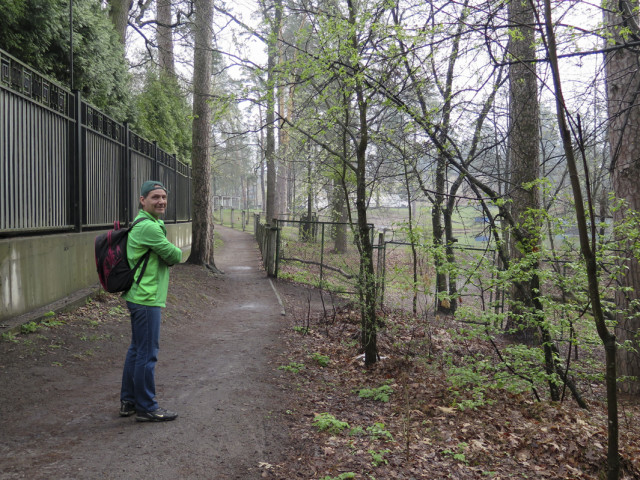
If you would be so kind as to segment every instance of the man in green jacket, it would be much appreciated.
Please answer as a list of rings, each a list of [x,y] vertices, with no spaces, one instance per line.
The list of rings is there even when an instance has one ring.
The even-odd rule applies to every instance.
[[[166,229],[160,216],[164,215],[167,205],[167,191],[162,183],[155,181],[145,181],[141,187],[140,200],[140,210],[136,220],[141,219],[128,234],[127,255],[129,265],[133,268],[140,257],[150,252],[148,263],[144,271],[139,267],[132,288],[123,295],[131,315],[132,339],[125,360],[122,381],[120,415],[126,417],[136,414],[136,420],[156,422],[174,420],[178,414],[159,407],[155,397],[155,385],[154,374],[158,356],[161,315],[161,309],[166,306],[169,278],[168,267],[181,261],[183,252],[166,238]]]

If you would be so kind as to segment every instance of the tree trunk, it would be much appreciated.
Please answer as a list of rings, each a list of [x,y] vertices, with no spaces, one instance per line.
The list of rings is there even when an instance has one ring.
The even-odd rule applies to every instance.
[[[348,199],[347,172],[346,166],[350,148],[349,145],[349,139],[347,130],[343,128],[341,139],[342,166],[336,165],[335,169],[337,172],[332,194],[332,220],[340,224],[334,226],[334,252],[343,254],[347,252],[347,224],[349,217],[347,205]],[[343,90],[344,122],[345,126],[350,124],[351,112],[349,107],[351,95]]]
[[[451,235],[446,233],[447,223],[445,208],[445,196],[447,192],[447,162],[444,154],[441,150],[437,158],[435,186],[436,187],[435,200],[432,216],[434,245],[436,250],[434,256],[436,271],[436,291],[437,311],[448,314],[455,311],[455,301],[448,294],[447,278],[449,274],[449,260],[455,258],[452,245],[448,242]],[[462,6],[462,11],[457,28],[457,34],[454,39],[448,61],[447,72],[444,84],[441,88],[441,93],[443,97],[441,128],[438,138],[440,145],[445,146],[449,143],[448,139],[451,123],[453,83],[456,63],[459,57],[460,39],[465,28],[468,12],[467,7],[470,0],[465,0]],[[449,278],[449,285],[457,280]]]
[[[573,149],[573,143],[565,117],[565,106],[560,79],[555,37],[552,21],[550,0],[544,0],[545,10],[545,27],[547,38],[548,54],[555,87],[557,119],[570,176],[576,214],[582,257],[586,267],[588,283],[588,292],[593,316],[596,328],[605,350],[605,374],[607,393],[607,429],[608,433],[607,452],[607,480],[618,480],[620,474],[619,433],[616,379],[616,337],[609,332],[605,321],[603,307],[601,303],[598,267],[597,263],[596,252],[592,249],[587,226],[587,217],[595,227],[595,216],[591,208],[589,212],[585,212],[581,186]]]
[[[637,187],[640,183],[640,74],[638,70],[639,55],[635,49],[621,48],[606,54],[605,65],[609,123],[608,129],[611,154],[611,168],[613,188],[617,197],[627,203],[625,207],[615,211],[613,220],[616,224],[624,220],[629,208],[640,212],[640,191]],[[640,265],[634,255],[626,255],[626,259],[622,261],[627,273],[619,278],[620,286],[616,294],[616,305],[621,311],[617,319],[616,336],[621,344],[628,342],[634,349],[620,348],[617,352],[617,368],[619,375],[636,377],[636,381],[628,380],[618,384],[623,392],[635,395],[640,393],[640,346],[637,335],[640,325],[640,318],[637,307],[632,307],[631,302],[637,302],[640,295]],[[605,10],[605,19],[612,42],[621,47],[625,42],[620,33],[621,29],[630,27],[636,35],[640,34],[634,27],[629,15],[620,10],[621,5],[628,12],[638,8],[638,2],[610,2],[609,9]]]
[[[413,206],[411,188],[407,163],[406,153],[405,151],[401,152],[403,157],[404,183],[407,195],[408,213],[408,226],[411,250],[412,266],[412,314],[417,315],[418,287],[418,262],[416,244],[417,240],[414,234],[413,221]],[[380,248],[383,245],[379,245]]]
[[[457,277],[458,279],[454,245],[457,241],[453,234],[453,219],[452,217],[453,207],[448,207],[442,211],[443,213],[446,247],[445,246],[446,259],[448,267],[448,276],[449,312],[455,314],[458,304]]]
[[[334,253],[346,254],[347,250],[347,227],[346,223],[347,219],[347,215],[345,201],[345,193],[342,185],[338,182],[334,182],[332,193],[332,221],[337,223],[332,230],[332,236],[334,240]]]
[[[281,213],[285,214],[289,211],[288,198],[289,163],[288,158],[289,137],[287,127],[283,124],[278,130],[278,156],[276,180],[276,194],[277,196],[276,203],[278,210],[276,213]],[[280,118],[290,120],[287,115],[285,87],[280,84],[277,89],[278,99],[278,110]],[[278,63],[282,64],[282,56],[279,50],[278,59]]]
[[[168,25],[172,25],[171,0],[157,0],[156,7],[157,11],[156,15],[157,21],[156,32],[158,51],[158,62],[161,71],[175,78],[174,51],[173,47],[172,28]]]
[[[371,234],[367,219],[367,202],[366,155],[369,138],[368,133],[367,103],[364,93],[364,88],[360,74],[361,67],[357,63],[352,65],[353,72],[355,97],[358,115],[358,125],[359,135],[355,141],[356,153],[356,186],[357,236],[360,258],[360,276],[358,284],[361,313],[362,341],[365,358],[365,365],[373,365],[377,360],[377,327],[376,302],[376,285],[373,262],[373,245],[371,239]],[[359,41],[356,34],[356,9],[353,0],[347,0],[351,30],[349,37],[350,44],[353,52],[359,52]]]
[[[208,101],[210,96],[212,69],[212,36],[211,27],[213,19],[213,5],[212,0],[195,0],[195,46],[194,50],[193,99],[192,167],[193,189],[192,202],[193,206],[192,243],[191,252],[188,263],[203,264],[215,269],[214,258],[214,233],[211,187],[210,141],[211,137],[211,111]]]
[[[535,15],[530,3],[519,0],[511,0],[509,4],[509,23],[518,33],[511,35],[508,47],[509,53],[516,62],[512,63],[509,68],[510,92],[509,116],[510,122],[508,146],[512,165],[509,197],[511,201],[511,214],[517,226],[522,226],[530,209],[539,209],[539,198],[537,186],[526,186],[539,178],[539,110],[537,81],[535,63],[525,61],[535,59]],[[510,314],[507,324],[508,331],[519,341],[530,343],[535,341],[536,325],[529,325],[526,318],[536,318],[527,314],[534,309],[532,302],[533,295],[531,281],[522,280],[522,288],[512,288]],[[528,228],[531,233],[524,246],[511,235],[510,252],[513,264],[536,247],[539,241],[534,229]]]
[[[266,203],[265,180],[265,153],[266,151],[264,129],[261,128],[259,135],[259,148],[258,152],[259,158],[259,172],[260,194],[260,199],[261,211],[266,215]],[[258,104],[260,123],[263,124],[263,119],[262,110]]]
[[[266,151],[265,151],[267,171],[266,200],[266,222],[270,223],[277,213],[276,196],[276,187],[275,130],[275,106],[276,65],[278,53],[277,45],[282,15],[282,4],[281,0],[274,0],[275,12],[274,19],[270,21],[271,29],[268,39],[267,52],[267,83],[266,102],[267,106],[266,117]],[[266,8],[264,13],[265,19],[269,18]]]
[[[446,257],[443,246],[444,230],[442,223],[445,188],[445,177],[446,165],[443,155],[439,155],[437,160],[435,184],[436,191],[435,196],[435,202],[432,208],[432,220],[434,252],[434,260],[436,271],[436,310],[443,313],[449,313],[450,304],[447,293],[447,278],[445,269]]]
[[[132,0],[108,0],[109,7],[109,17],[114,26],[114,27],[120,38],[123,45],[126,43],[126,30],[128,23],[128,19],[129,11],[132,5]]]

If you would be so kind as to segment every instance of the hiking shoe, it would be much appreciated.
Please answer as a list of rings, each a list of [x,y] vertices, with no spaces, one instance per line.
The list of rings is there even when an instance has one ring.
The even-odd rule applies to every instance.
[[[121,401],[120,409],[119,414],[122,417],[128,417],[136,413],[135,403],[128,401]]]
[[[175,419],[179,414],[172,412],[162,408],[158,408],[157,410],[150,412],[138,412],[136,416],[136,421],[145,422],[157,422],[170,421]]]

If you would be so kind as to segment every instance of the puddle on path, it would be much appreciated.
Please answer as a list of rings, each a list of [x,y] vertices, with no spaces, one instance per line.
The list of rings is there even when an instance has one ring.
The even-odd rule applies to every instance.
[[[248,304],[239,305],[238,308],[241,309],[253,309],[262,308],[262,305],[258,303],[246,303]]]

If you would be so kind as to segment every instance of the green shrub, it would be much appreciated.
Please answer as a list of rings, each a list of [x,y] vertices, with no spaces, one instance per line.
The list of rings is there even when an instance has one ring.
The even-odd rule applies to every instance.
[[[375,401],[388,402],[392,393],[393,393],[393,389],[388,385],[383,385],[377,388],[365,388],[361,389],[357,392],[359,397],[363,399],[371,399]]]
[[[21,325],[21,333],[25,334],[32,333],[36,332],[40,326],[39,325],[39,324],[34,321]]]
[[[312,426],[316,427],[320,431],[326,431],[332,434],[338,434],[347,428],[349,428],[349,423],[338,420],[332,415],[328,413],[315,414],[316,416]]]
[[[393,436],[386,428],[385,423],[376,422],[373,426],[367,427],[366,432],[374,439],[379,439],[381,438],[389,442],[394,440]]]
[[[375,467],[377,467],[384,464],[388,464],[388,462],[384,457],[385,454],[390,453],[390,450],[388,449],[381,450],[377,452],[372,449],[368,451],[370,454],[372,458],[372,460],[371,464]]]
[[[320,478],[320,480],[343,480],[354,479],[355,477],[355,473],[351,472],[347,472],[341,474],[336,477],[335,477],[328,475],[324,477]]]
[[[325,367],[329,365],[330,361],[330,359],[328,356],[317,353],[311,354],[311,358],[317,362],[321,367]]]

